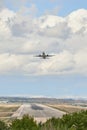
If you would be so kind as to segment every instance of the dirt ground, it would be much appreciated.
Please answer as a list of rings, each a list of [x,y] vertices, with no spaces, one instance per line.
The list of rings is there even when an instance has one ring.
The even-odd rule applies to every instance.
[[[67,113],[79,112],[79,111],[83,110],[87,110],[87,107],[76,106],[64,104],[59,104],[61,105],[57,104],[53,104],[55,105],[48,104],[48,106],[61,110]]]

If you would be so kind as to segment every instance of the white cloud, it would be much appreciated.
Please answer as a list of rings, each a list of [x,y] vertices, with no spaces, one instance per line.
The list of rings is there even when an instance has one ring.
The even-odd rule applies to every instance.
[[[44,30],[44,35],[48,36],[49,37],[56,37],[62,39],[64,39],[68,38],[71,34],[71,30],[68,26],[66,22],[60,22],[62,23],[58,23],[56,26],[49,28],[49,27]]]
[[[80,30],[85,27],[86,27],[86,31],[87,29],[87,10],[83,9],[81,9],[73,12],[68,16],[67,16],[66,20],[67,18],[69,27],[71,27],[73,32],[76,32]]]
[[[0,74],[22,74],[29,75],[36,74],[34,75],[51,74],[74,74],[72,73],[86,74],[87,76],[87,59],[86,61],[87,53],[87,10],[78,10],[75,12],[64,18],[56,16],[48,15],[37,18],[32,17],[29,13],[29,11],[36,8],[34,5],[29,10],[26,8],[22,8],[19,12],[15,13],[7,9],[3,9],[0,13],[0,66]],[[45,60],[35,57],[35,55],[39,54],[43,51],[46,51],[47,53],[54,54],[54,56],[50,58]],[[72,20],[76,18],[75,22],[72,22],[75,20]],[[25,10],[25,13],[22,11]]]
[[[86,74],[87,76],[87,57],[86,59],[87,55],[87,48],[86,48],[84,49],[83,49],[79,51],[77,51],[79,52],[75,54],[75,64],[76,62],[75,67],[75,71],[79,73]]]

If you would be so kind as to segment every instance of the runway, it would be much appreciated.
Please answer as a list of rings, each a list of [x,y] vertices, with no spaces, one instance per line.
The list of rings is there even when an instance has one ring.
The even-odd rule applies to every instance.
[[[58,118],[59,117],[60,118],[65,114],[67,114],[65,112],[52,108],[45,105],[33,103],[34,104],[25,104],[21,105],[19,109],[11,116],[14,118],[19,118],[19,119],[23,117],[23,115],[28,114],[33,117],[34,117],[34,119],[38,122],[42,121],[43,122],[44,122],[48,119],[53,117]]]

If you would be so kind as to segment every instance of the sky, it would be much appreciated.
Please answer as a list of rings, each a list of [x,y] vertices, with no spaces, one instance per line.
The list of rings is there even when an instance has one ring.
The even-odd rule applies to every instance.
[[[17,96],[42,97],[65,98],[87,98],[87,40],[87,1],[77,0],[43,0],[45,1],[37,0],[0,0],[0,96]],[[44,50],[48,54],[54,55],[53,57],[46,59],[42,59],[34,56],[41,54]]]

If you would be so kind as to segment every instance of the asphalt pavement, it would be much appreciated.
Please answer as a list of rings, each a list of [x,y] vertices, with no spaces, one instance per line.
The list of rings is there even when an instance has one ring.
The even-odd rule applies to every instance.
[[[58,118],[59,117],[60,118],[65,114],[67,114],[65,112],[52,108],[45,105],[33,103],[34,104],[30,103],[32,104],[24,104],[19,107],[21,108],[17,108],[19,109],[11,116],[14,118],[18,118],[19,119],[23,117],[23,115],[27,114],[33,117],[34,117],[34,119],[38,122],[42,121],[43,122],[44,122],[48,119],[53,117]]]

